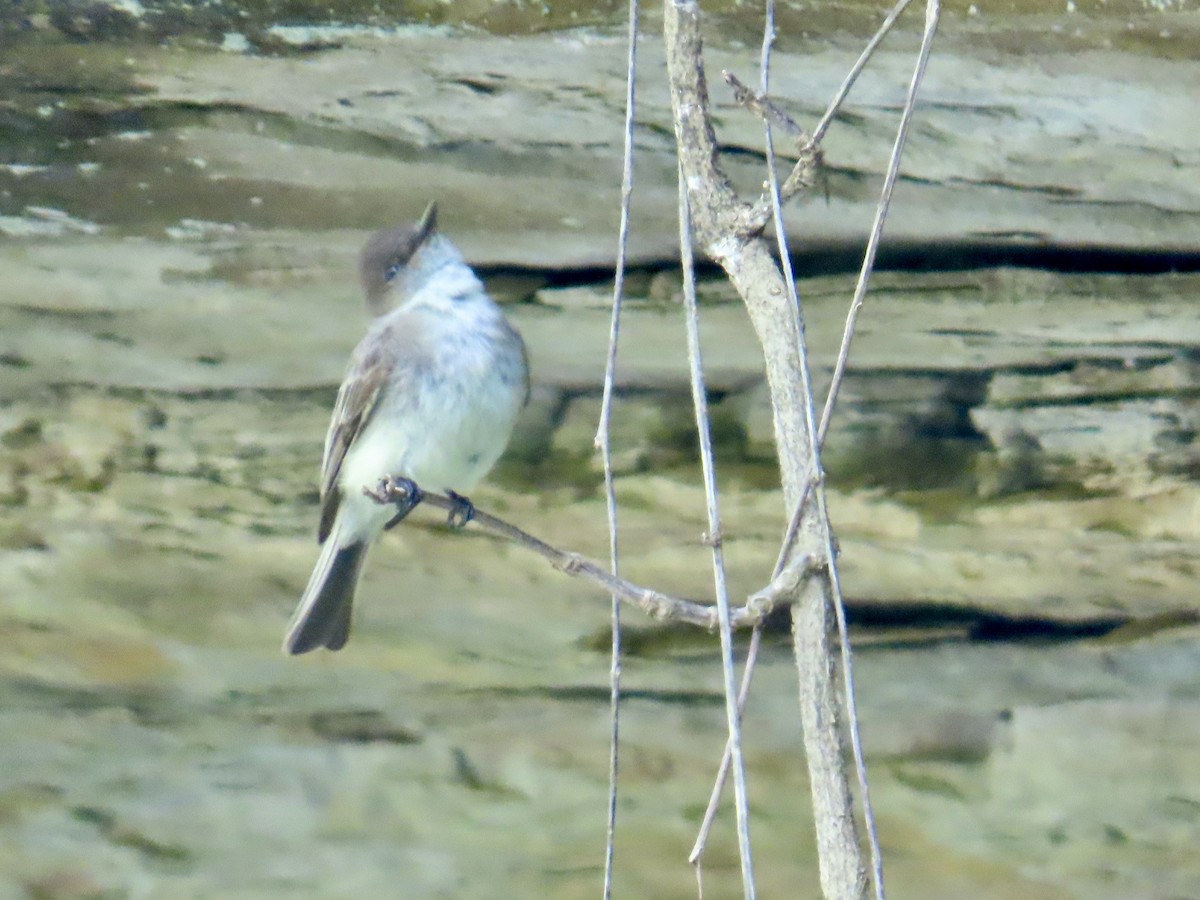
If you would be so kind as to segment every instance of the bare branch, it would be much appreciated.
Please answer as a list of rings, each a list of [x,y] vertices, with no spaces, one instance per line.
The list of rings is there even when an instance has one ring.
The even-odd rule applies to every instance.
[[[890,203],[919,88],[924,75],[939,17],[939,0],[927,0],[925,25],[921,47],[910,84],[876,212],[847,321],[840,350],[816,437],[814,447],[823,443],[848,361],[850,344],[854,334],[858,315],[862,307]],[[884,899],[884,874],[859,731],[851,665],[848,632],[836,561],[830,556],[828,572],[835,599],[850,735],[862,798],[865,824],[869,835],[873,867],[873,878],[877,900]],[[824,507],[823,485],[816,481],[817,501]],[[902,0],[893,13],[893,18],[903,10],[908,0]]]
[[[612,574],[596,563],[579,554],[559,549],[522,530],[516,526],[473,506],[468,522],[492,534],[509,540],[543,557],[557,570],[571,576],[585,578],[654,619],[688,623],[714,632],[719,625],[715,605],[689,599],[681,598],[641,586]],[[381,480],[375,489],[363,487],[364,494],[380,503],[409,508],[421,503],[454,513],[461,513],[462,502],[440,494],[425,492],[407,478],[388,477]],[[746,628],[760,623],[775,608],[759,602],[730,608],[730,624],[732,628]],[[808,574],[816,574],[817,569],[809,559]],[[414,489],[417,495],[415,501],[412,495]]]
[[[744,83],[735,75],[727,70],[723,70],[722,74],[725,81],[733,88],[735,102],[744,107],[767,122],[784,129],[795,139],[798,145],[802,142],[808,143],[812,140],[803,129],[790,116],[763,93],[756,92]]]
[[[693,847],[688,856],[688,862],[696,868],[697,878],[700,879],[700,862],[704,852],[732,760],[733,752],[733,736],[727,738],[722,757],[706,809]],[[737,699],[737,712],[740,719],[744,711],[761,643],[762,633],[762,624],[756,624],[753,629],[744,667],[742,680]]]
[[[665,0],[664,21],[668,66],[680,158],[691,200],[691,215],[701,247],[722,266],[742,297],[764,352],[785,501],[790,512],[805,491],[812,465],[812,399],[801,383],[800,321],[767,245],[754,229],[750,210],[738,200],[719,170],[704,78],[698,6],[693,2]],[[829,639],[833,629],[829,582],[812,578],[793,598],[794,643],[823,890],[827,897],[857,897],[866,883],[839,729],[840,709],[833,676],[833,657]],[[803,529],[806,546],[822,545],[810,528]]]
[[[789,603],[799,590],[802,580],[810,575],[808,556],[792,553],[795,533],[799,526],[799,517],[794,517],[776,563],[772,582],[748,597],[747,609],[763,609],[763,619],[772,610]],[[688,861],[697,867],[704,852],[731,761],[731,742],[727,740],[714,782],[709,801]],[[743,713],[757,660],[763,627],[759,624],[754,626],[746,658],[738,700],[739,717]]]

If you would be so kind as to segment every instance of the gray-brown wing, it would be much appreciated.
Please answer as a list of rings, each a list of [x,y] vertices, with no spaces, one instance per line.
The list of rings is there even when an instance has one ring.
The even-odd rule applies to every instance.
[[[338,395],[326,440],[322,468],[320,492],[321,500],[321,516],[318,533],[319,542],[324,542],[331,531],[341,498],[337,483],[341,467],[347,451],[369,421],[375,409],[381,389],[389,376],[394,360],[376,349],[363,354],[356,354]]]

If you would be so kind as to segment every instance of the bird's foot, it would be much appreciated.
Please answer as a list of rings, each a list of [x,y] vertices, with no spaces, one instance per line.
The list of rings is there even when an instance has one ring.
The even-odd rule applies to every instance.
[[[453,528],[463,528],[474,518],[475,510],[473,503],[466,497],[450,490],[445,493],[454,505],[449,512],[447,524]]]
[[[406,518],[424,498],[424,494],[420,487],[411,479],[401,476],[388,476],[380,481],[376,489],[364,488],[365,494],[380,503],[395,505],[396,513],[385,525],[385,531],[393,528]]]

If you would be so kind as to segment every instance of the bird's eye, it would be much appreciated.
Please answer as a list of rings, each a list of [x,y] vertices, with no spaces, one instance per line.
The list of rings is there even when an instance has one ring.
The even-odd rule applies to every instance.
[[[398,262],[393,262],[385,269],[384,278],[386,282],[391,282],[402,269],[402,265]]]

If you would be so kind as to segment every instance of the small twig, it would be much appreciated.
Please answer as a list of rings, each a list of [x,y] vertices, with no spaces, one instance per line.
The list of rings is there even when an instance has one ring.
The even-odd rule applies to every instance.
[[[756,92],[744,83],[734,74],[727,70],[723,70],[722,74],[725,81],[733,90],[735,102],[743,106],[756,115],[782,128],[797,139],[797,143],[811,143],[811,139],[793,118],[764,94]]]
[[[633,187],[633,153],[638,15],[638,0],[629,0],[628,49],[621,200],[617,255],[614,279],[611,321],[601,411],[595,441],[596,447],[600,450],[603,466],[610,549],[610,567],[613,577],[619,577],[619,557],[617,508],[610,438],[610,424],[612,412],[629,230],[630,206]],[[611,727],[603,891],[604,900],[611,900],[613,884],[619,765],[619,717],[622,658],[620,608],[620,598],[614,593],[611,597],[610,710]]]
[[[785,565],[779,566],[771,581],[763,588],[749,595],[747,602],[748,608],[761,611],[764,618],[771,611],[792,602],[799,587],[813,573],[812,558],[805,554],[794,554],[789,556]]]
[[[774,568],[771,583],[748,596],[747,609],[763,609],[763,620],[769,611],[789,604],[796,595],[803,580],[814,573],[811,557],[804,554],[792,554],[804,507],[804,498],[808,496],[807,487],[789,523]],[[727,741],[704,816],[688,860],[697,867],[706,845],[722,790],[726,780],[730,758],[730,747]],[[756,663],[761,636],[761,625],[756,625],[753,630],[745,664],[739,698],[739,714],[743,713],[750,684]]]
[[[815,144],[789,115],[769,99],[770,54],[774,39],[774,0],[767,0],[765,7],[764,32],[760,65],[761,91],[755,92],[728,71],[723,72],[724,79],[733,88],[735,101],[764,120],[769,180],[765,197],[768,213],[774,221],[782,268],[789,298],[800,321],[801,312],[782,221],[782,205],[789,195],[779,184],[771,125],[779,126],[795,139],[800,150],[815,150]],[[751,597],[750,603],[762,602],[768,605],[783,598],[796,596],[801,580],[794,564],[788,565],[811,489],[817,481],[818,464],[806,481],[785,532],[771,584]],[[696,865],[703,852],[725,780],[730,757],[728,744],[718,770],[710,800],[689,860]],[[810,440],[813,430],[813,395],[810,383],[806,348],[801,334],[798,344],[801,374],[806,398]],[[866,780],[861,748],[855,726],[852,742],[860,783]],[[748,653],[739,707],[744,706],[744,696],[752,675],[757,652]],[[843,667],[849,670],[848,645],[843,614],[838,616],[843,650]],[[827,524],[825,528],[830,568],[836,565],[832,535]],[[878,861],[878,845],[872,822],[868,834],[874,857]],[[822,434],[812,449],[814,463],[818,463]],[[882,892],[882,874],[876,864],[876,890]],[[839,592],[834,590],[834,605],[840,607],[843,602]],[[757,650],[756,642],[752,640],[752,652]],[[848,701],[853,709],[853,697]]]
[[[510,523],[475,507],[469,523],[522,546],[543,557],[557,570],[571,576],[585,578],[654,619],[685,622],[714,632],[718,626],[717,610],[714,605],[678,597],[638,585],[623,578],[615,576],[598,564],[579,554],[556,548]],[[388,477],[381,480],[376,488],[363,487],[364,494],[383,504],[406,506],[411,504],[407,486],[413,483],[406,479]],[[730,607],[730,625],[734,628],[746,628],[759,623],[774,610],[757,604]],[[448,511],[461,508],[452,498],[421,490],[419,502]],[[820,568],[808,560],[803,570],[810,576],[818,572]]]
[[[839,390],[844,377],[858,316],[864,301],[890,203],[919,88],[925,71],[939,16],[939,0],[927,0],[925,27],[918,59],[913,73],[860,272],[826,400],[813,442],[814,455],[818,453],[825,439]],[[871,852],[874,890],[877,900],[885,897],[883,864],[869,791],[865,760],[861,744],[851,664],[848,630],[834,551],[831,543],[829,551],[828,571],[834,596],[851,744],[863,803],[864,823]],[[817,469],[798,501],[792,517],[793,522],[799,523],[810,487],[816,487],[818,503],[826,517],[824,493]],[[901,0],[860,59],[863,65],[909,0]],[[844,97],[844,93],[835,100],[818,129],[819,134],[831,118],[834,110]],[[858,72],[852,72],[843,88],[847,90]]]
[[[771,583],[748,596],[747,609],[762,609],[764,621],[768,612],[790,603],[797,593],[802,582],[813,573],[812,558],[804,554],[793,554],[792,549],[800,518],[793,517],[776,562]],[[731,746],[727,741],[702,822],[687,861],[697,867],[704,852],[721,794],[726,780],[731,757]],[[753,629],[744,667],[738,702],[739,715],[743,714],[759,651],[762,628],[761,623]]]

